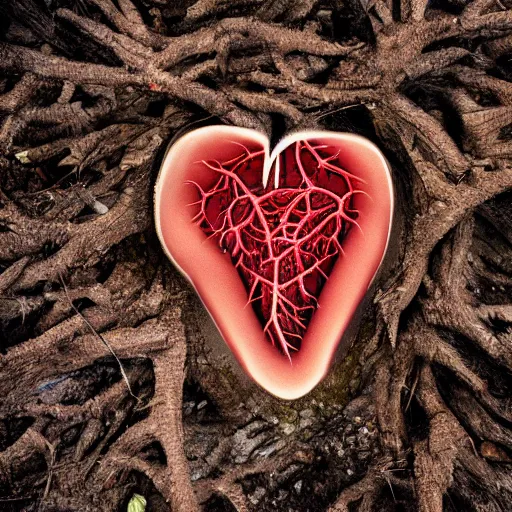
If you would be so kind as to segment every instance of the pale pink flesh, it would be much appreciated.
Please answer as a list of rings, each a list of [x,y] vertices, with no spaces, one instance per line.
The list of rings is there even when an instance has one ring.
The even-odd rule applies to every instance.
[[[251,306],[247,306],[248,294],[228,254],[222,254],[215,240],[207,240],[203,231],[191,222],[195,211],[188,205],[198,200],[196,187],[185,185],[191,180],[207,188],[215,177],[201,162],[205,160],[225,161],[240,154],[240,147],[236,142],[252,149],[266,147],[268,143],[263,135],[251,130],[225,126],[212,126],[193,131],[178,140],[169,150],[164,160],[156,186],[155,203],[155,217],[158,234],[168,256],[192,283],[216,324],[225,341],[246,372],[263,388],[280,398],[293,399],[304,395],[320,382],[327,372],[340,340],[380,265],[388,243],[393,209],[393,192],[388,166],[380,151],[366,139],[352,134],[329,132],[304,132],[293,135],[290,141],[313,139],[318,143],[327,144],[339,150],[339,161],[343,168],[364,180],[366,184],[360,186],[371,198],[359,193],[354,206],[361,212],[357,220],[362,230],[351,229],[343,243],[344,254],[337,261],[320,295],[319,306],[308,327],[299,351],[292,355],[292,363],[265,338],[262,326]]]

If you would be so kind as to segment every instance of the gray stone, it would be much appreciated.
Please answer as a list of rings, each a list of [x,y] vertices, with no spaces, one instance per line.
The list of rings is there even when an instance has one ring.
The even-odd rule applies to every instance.
[[[302,418],[299,423],[299,427],[300,429],[304,429],[313,425],[314,424],[314,420],[311,418]]]
[[[265,495],[266,494],[266,490],[262,487],[257,487],[255,491],[250,495],[248,497],[252,504],[257,505]]]
[[[296,426],[294,424],[288,423],[285,423],[281,424],[281,429],[284,435],[288,436],[292,434],[296,430]]]

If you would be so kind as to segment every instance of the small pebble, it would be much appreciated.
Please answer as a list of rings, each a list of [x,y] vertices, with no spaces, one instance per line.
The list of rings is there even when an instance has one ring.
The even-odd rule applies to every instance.
[[[283,423],[281,426],[283,434],[287,436],[291,435],[296,429],[296,426],[292,424],[288,423]]]
[[[187,402],[185,402],[183,406],[184,412],[184,416],[188,416],[192,413],[195,406],[195,402],[191,401]]]
[[[266,493],[266,492],[265,488],[261,487],[257,487],[253,494],[249,495],[248,497],[252,504],[256,505],[259,503]]]
[[[302,429],[304,429],[313,425],[314,422],[313,419],[309,418],[302,418],[299,423],[299,427]]]

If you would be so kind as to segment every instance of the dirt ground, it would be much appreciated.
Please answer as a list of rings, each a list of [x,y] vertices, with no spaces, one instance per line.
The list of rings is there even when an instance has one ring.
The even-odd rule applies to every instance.
[[[148,511],[329,512],[353,511],[488,512],[512,511],[512,125],[512,1],[506,0],[66,0],[3,0],[0,13],[0,511],[126,511],[133,494],[145,496]],[[274,140],[294,129],[317,128],[361,134],[378,144],[390,163],[397,192],[397,211],[391,252],[351,334],[351,351],[335,363],[327,378],[310,394],[294,402],[279,401],[248,381],[224,347],[197,296],[166,258],[155,235],[152,198],[154,183],[167,145],[189,129],[210,124],[230,124],[262,130]]]

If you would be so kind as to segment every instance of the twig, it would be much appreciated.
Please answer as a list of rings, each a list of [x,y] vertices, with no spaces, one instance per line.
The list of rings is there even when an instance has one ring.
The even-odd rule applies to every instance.
[[[59,272],[59,277],[64,291],[67,298],[71,306],[76,313],[76,314],[80,316],[83,321],[94,335],[99,338],[115,359],[120,369],[120,371],[128,389],[130,395],[138,402],[140,402],[140,398],[135,395],[132,390],[127,374],[123,365],[121,361],[106,339],[99,333],[78,309],[73,303],[69,295],[68,290],[62,276]]]
[[[55,448],[45,437],[44,440],[48,448],[50,454],[50,458],[48,470],[48,475],[46,483],[45,488],[41,501],[39,505],[39,509],[41,509],[41,505],[46,499],[49,493],[51,486],[53,474],[54,465],[55,461]]]

